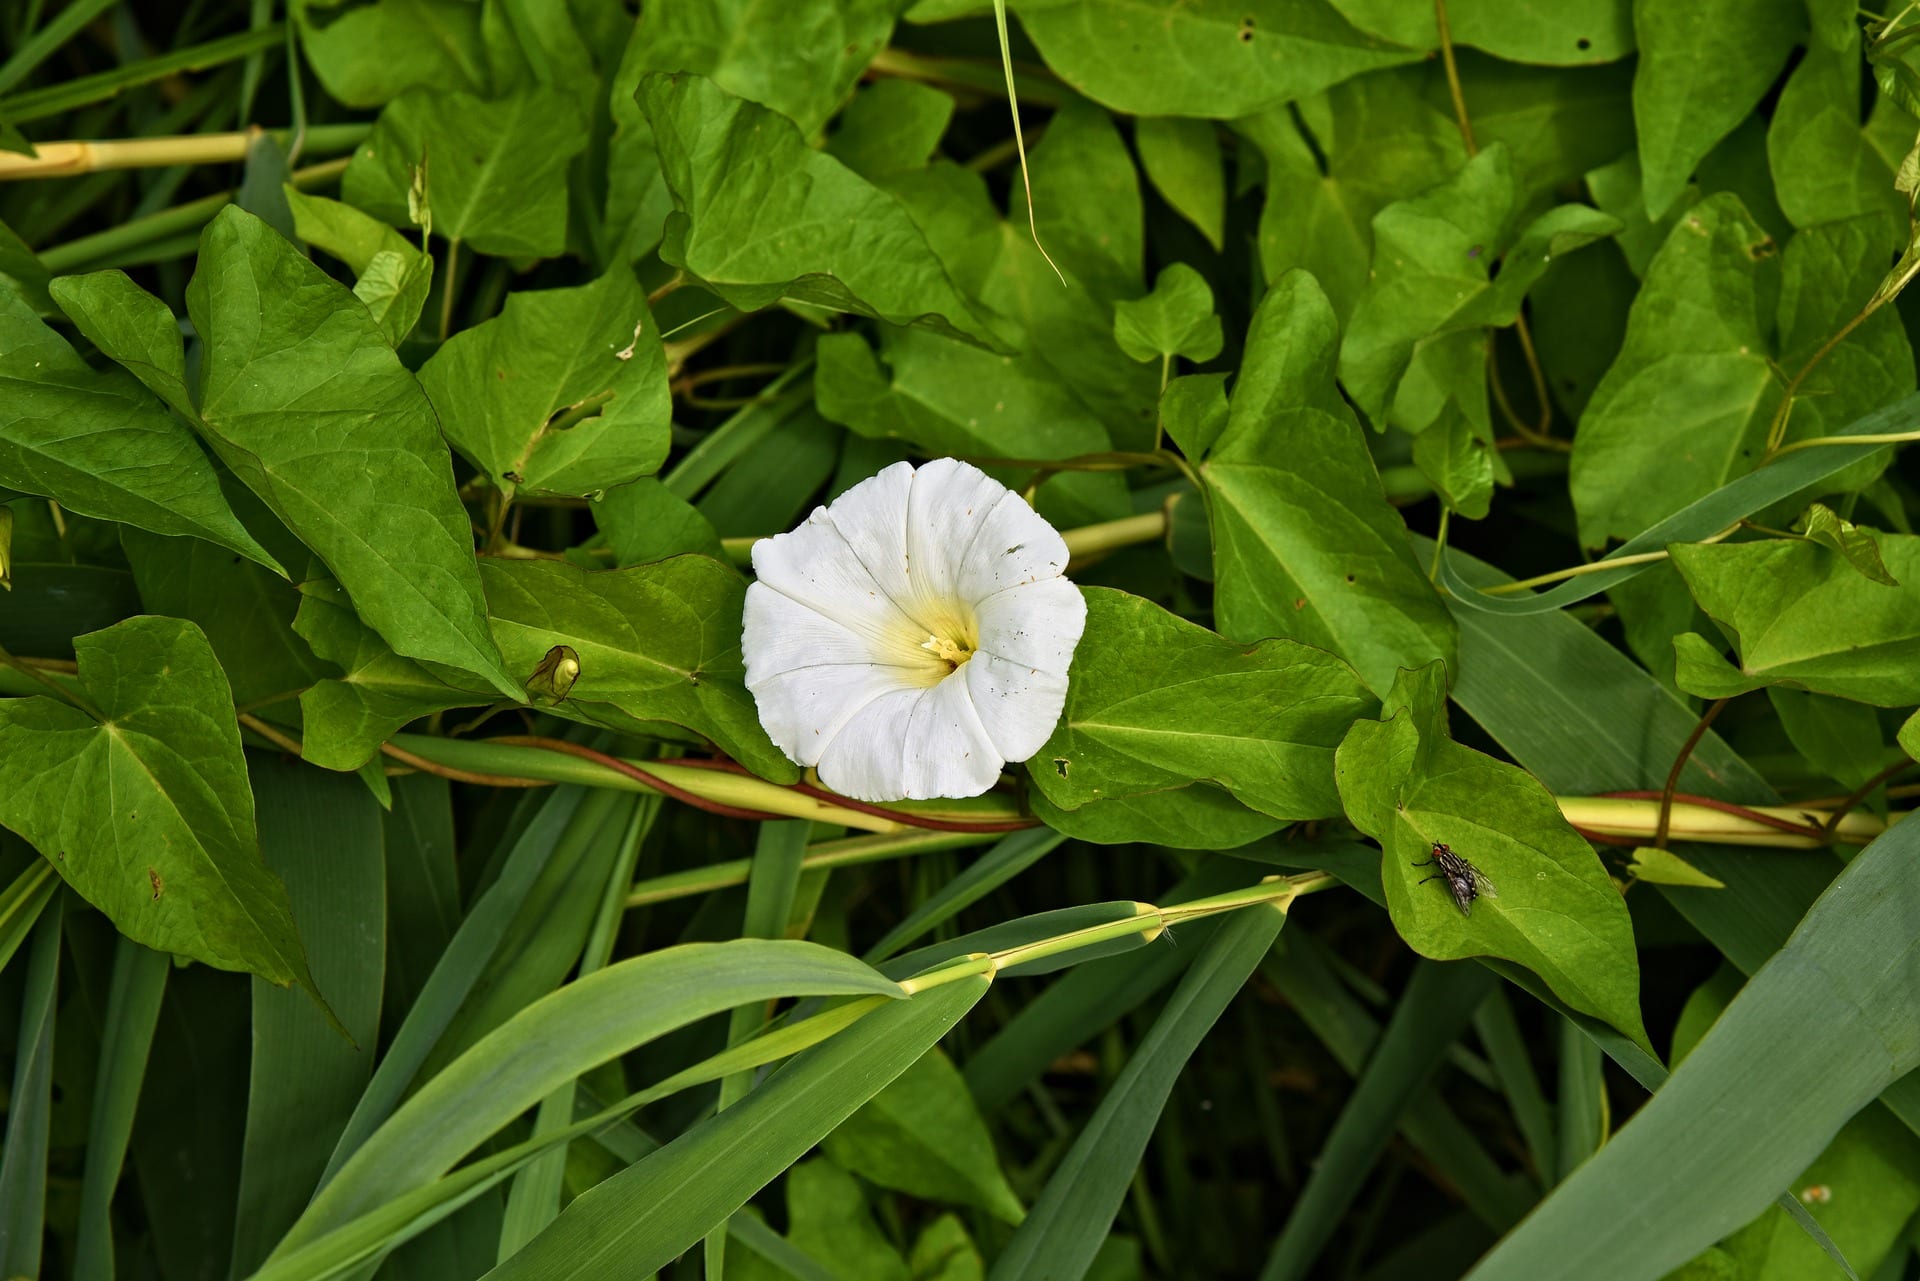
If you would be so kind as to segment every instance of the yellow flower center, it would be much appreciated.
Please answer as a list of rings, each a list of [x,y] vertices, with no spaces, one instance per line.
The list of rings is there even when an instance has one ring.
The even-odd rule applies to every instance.
[[[919,647],[931,652],[935,657],[948,664],[950,670],[956,669],[969,660],[974,651],[970,645],[962,641],[939,635],[930,635]]]

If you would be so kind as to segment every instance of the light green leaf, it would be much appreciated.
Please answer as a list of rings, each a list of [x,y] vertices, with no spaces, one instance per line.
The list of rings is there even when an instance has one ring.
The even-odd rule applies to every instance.
[[[512,292],[499,316],[453,336],[418,374],[451,444],[480,466],[489,481],[509,498],[517,495],[587,497],[655,472],[667,454],[671,409],[663,349],[642,289],[625,266],[616,266],[598,280],[579,288]]]
[[[1655,0],[1634,0],[1634,21],[1640,57],[1634,79],[1634,105],[1648,214],[1658,219],[1680,194],[1698,162],[1752,111],[1783,66],[1807,26],[1803,0],[1710,0],[1678,6]]]
[[[410,334],[417,323],[430,293],[433,273],[433,261],[430,256],[417,252],[381,251],[374,256],[356,282],[354,294],[366,305],[390,343],[397,347]]]
[[[1887,708],[1920,704],[1920,536],[1888,535],[1881,542],[1887,568],[1905,585],[1892,587],[1864,579],[1842,554],[1810,541],[1779,539],[1736,544],[1678,544],[1672,549],[1674,562],[1697,601],[1736,646],[1740,667],[1724,676],[1752,689],[1777,682]],[[1719,657],[1703,640],[1675,646],[1682,655],[1681,688],[1715,698],[1687,683],[1702,670],[1693,661],[1705,652]]]
[[[415,86],[483,93],[489,82],[486,54],[480,31],[480,10],[465,0],[380,0],[325,18],[318,12],[328,6],[312,2],[293,6],[301,30],[301,52],[330,95],[351,107],[379,107]]]
[[[1808,693],[1779,685],[1768,687],[1768,698],[1791,744],[1814,769],[1851,789],[1865,785],[1887,762],[1878,713],[1867,705],[1826,695]]]
[[[791,122],[696,75],[655,73],[644,77],[639,91],[676,209],[668,218],[661,253],[740,310],[756,310],[784,298],[798,304],[927,327],[997,349],[1001,344],[956,289],[911,218],[895,201],[832,158],[812,150]]]
[[[319,679],[299,694],[303,722],[302,757],[315,764],[333,770],[355,770],[374,757],[382,743],[411,721],[434,712],[490,702],[497,696],[464,675],[442,669],[438,672],[396,653],[355,614],[344,590],[330,579],[304,582],[293,628],[318,657],[342,669],[339,679]]]
[[[17,296],[0,287],[0,486],[49,498],[80,514],[128,523],[160,534],[200,536],[277,571],[281,568],[240,523],[221,494],[217,476],[189,430],[122,371],[94,371]],[[111,339],[93,320],[92,303],[124,297],[124,292],[92,275],[59,281],[60,296],[82,317],[82,332]],[[145,311],[137,315],[102,313],[101,325],[136,342],[142,339],[153,317]],[[183,364],[178,330],[166,315],[175,361]]]
[[[825,1262],[838,1281],[911,1281],[908,1265],[875,1221],[862,1188],[853,1176],[830,1160],[814,1159],[800,1163],[787,1173],[785,1189],[789,1223],[788,1240],[810,1258]]]
[[[1008,1223],[1018,1224],[1026,1212],[1002,1172],[992,1138],[960,1074],[937,1048],[922,1058],[838,1127],[824,1142],[823,1150],[836,1164],[879,1185],[928,1200],[975,1206]]]
[[[1469,519],[1482,519],[1488,514],[1496,476],[1492,446],[1475,432],[1473,425],[1458,405],[1448,404],[1440,419],[1414,438],[1413,461],[1448,508]]]
[[[1139,597],[1108,589],[1087,588],[1087,627],[1074,658],[1061,722],[1030,764],[1034,784],[1054,805],[1071,810],[1102,799],[1181,787],[1196,781],[1215,783],[1252,808],[1284,821],[1328,817],[1340,811],[1331,771],[1333,750],[1355,718],[1371,713],[1375,702],[1350,667],[1332,655],[1282,638],[1247,647],[1224,639]]]
[[[827,151],[860,176],[875,183],[889,175],[925,166],[938,148],[955,111],[955,98],[941,90],[910,79],[878,79],[863,87],[848,104],[827,144]]]
[[[1570,1007],[1603,1019],[1644,1047],[1648,1044],[1639,1009],[1637,957],[1626,907],[1591,847],[1565,822],[1551,793],[1524,771],[1460,746],[1447,737],[1445,674],[1435,665],[1403,673],[1386,702],[1386,720],[1356,723],[1339,749],[1335,772],[1350,821],[1382,843],[1382,878],[1394,926],[1415,951],[1438,960],[1494,955],[1534,970]],[[1484,894],[1464,915],[1430,865],[1435,844],[1445,844],[1485,875],[1496,893]]]
[[[1526,3],[1512,3],[1508,0],[1451,0],[1448,10],[1452,39],[1509,61],[1559,66],[1616,61],[1633,52],[1635,44],[1632,0],[1532,0]]]
[[[909,1260],[910,1271],[915,1281],[984,1281],[985,1272],[981,1256],[957,1215],[946,1214],[930,1223],[915,1240]]]
[[[1452,661],[1454,624],[1407,547],[1404,524],[1383,495],[1359,425],[1332,384],[1337,328],[1329,302],[1309,276],[1294,271],[1270,290],[1254,316],[1226,427],[1200,470],[1209,488],[1215,553],[1217,626],[1225,637],[1249,641],[1278,635],[1331,650],[1347,659],[1376,692],[1389,687],[1397,670],[1440,658]]]
[[[882,1006],[833,1038],[793,1059],[745,1098],[573,1201],[546,1231],[492,1273],[493,1281],[605,1281],[647,1274],[669,1262],[733,1212],[929,1049],[987,991],[988,979],[971,974]]]
[[[1857,570],[1869,580],[1889,586],[1899,586],[1898,582],[1887,570],[1875,531],[1842,518],[1825,504],[1815,503],[1795,522],[1794,531],[1815,542],[1837,551]]]
[[[199,425],[227,465],[321,558],[350,595],[360,616],[399,653],[473,673],[512,699],[520,697],[520,684],[508,677],[485,627],[470,525],[455,493],[451,468],[430,403],[363,306],[260,220],[229,206],[205,230],[198,270],[188,288],[188,307],[205,345],[199,392]]]
[[[411,88],[384,109],[370,138],[357,149],[342,181],[343,199],[401,228],[410,224],[408,195],[416,168],[424,162],[433,233],[482,253],[516,257],[551,257],[566,248],[567,198],[566,172],[571,158],[586,146],[587,132],[574,97],[551,89],[527,90],[490,100],[455,91]]]
[[[1230,118],[1253,113],[1317,92],[1364,71],[1419,59],[1420,52],[1399,48],[1358,31],[1326,0],[1255,0],[1238,4],[1207,0],[1172,7],[1135,0],[1022,0],[1011,7],[1050,68],[1076,90],[1113,110],[1134,115]]]
[[[127,369],[170,407],[191,421],[195,411],[187,380],[186,362],[179,322],[167,306],[119,271],[113,270],[60,278],[51,288],[55,299],[84,336],[104,353]]]
[[[1234,127],[1258,146],[1267,164],[1267,194],[1258,230],[1261,269],[1268,283],[1278,282],[1291,268],[1306,268],[1322,285],[1340,318],[1347,319],[1366,285],[1373,252],[1373,218],[1386,205],[1433,187],[1455,172],[1467,157],[1452,115],[1424,98],[1419,74],[1411,71],[1388,71],[1359,77],[1336,86],[1326,96],[1328,130],[1310,137],[1287,106],[1236,121]]]
[[[745,585],[739,574],[724,564],[699,556],[678,556],[649,565],[594,573],[557,561],[490,558],[482,563],[492,627],[511,670],[531,674],[553,645],[569,645],[578,652],[582,669],[565,707],[611,713],[643,722],[664,721],[694,731],[755,772],[782,782],[793,780],[799,771],[769,742],[745,685],[739,640]]]
[[[1144,116],[1135,122],[1135,144],[1147,176],[1167,203],[1197,228],[1217,252],[1223,245],[1227,197],[1225,169],[1216,125],[1209,121],[1167,116]]]
[[[253,802],[227,682],[202,632],[186,620],[142,617],[78,638],[79,687],[100,718],[45,697],[0,701],[0,822],[33,843],[83,897],[107,914],[122,933],[155,950],[185,955],[219,968],[251,972],[276,983],[313,987],[284,887],[260,861]]]
[[[1627,869],[1632,879],[1653,884],[1719,889],[1725,889],[1725,883],[1697,869],[1669,849],[1642,846],[1634,849]]]
[[[1121,301],[1115,304],[1114,338],[1124,352],[1135,361],[1168,360],[1176,355],[1201,364],[1219,355],[1224,342],[1219,318],[1214,313],[1213,294],[1204,277],[1184,263],[1173,263],[1162,270],[1151,293],[1135,301]]]

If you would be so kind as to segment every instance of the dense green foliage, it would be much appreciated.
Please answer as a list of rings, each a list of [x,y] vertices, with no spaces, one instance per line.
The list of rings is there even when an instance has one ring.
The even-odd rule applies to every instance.
[[[0,1276],[232,1281],[548,1279],[1606,1281],[1911,1281],[1920,1267],[1920,825],[1897,824],[1920,739],[1920,535],[1915,534],[1920,241],[1920,13],[1788,0],[1013,0],[497,0],[15,0],[0,16],[0,1028],[11,1032],[0,1170]],[[1087,615],[1052,736],[983,796],[872,804],[831,793],[779,748],[743,645],[753,547],[896,461],[972,459],[1063,531]]]

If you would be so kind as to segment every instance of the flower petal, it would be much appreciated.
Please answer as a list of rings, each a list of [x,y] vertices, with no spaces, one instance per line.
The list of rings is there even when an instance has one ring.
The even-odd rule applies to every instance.
[[[975,602],[981,651],[1036,671],[1065,674],[1086,621],[1086,603],[1078,588],[1066,579],[1057,577],[1009,588]]]
[[[974,708],[989,738],[1003,760],[1017,762],[1026,761],[1046,742],[1059,720],[1066,696],[1067,678],[1064,674],[1034,669],[984,652],[976,654],[963,668]]]
[[[771,739],[791,759],[803,766],[816,766],[850,720],[879,698],[902,691],[918,694],[922,688],[902,681],[902,669],[870,664],[822,664],[796,667],[749,683],[762,724]]]
[[[976,533],[961,555],[957,584],[960,594],[977,604],[984,598],[1007,587],[1058,578],[1064,572],[1070,555],[1062,537],[1017,494],[1009,491],[982,516]]]
[[[875,802],[975,796],[987,791],[999,777],[1002,761],[973,710],[965,681],[956,675],[930,688],[884,694],[870,703],[844,725],[818,760],[821,779],[829,788],[857,799]]]
[[[1010,493],[1006,487],[974,466],[948,457],[923,464],[914,474],[906,521],[909,582],[915,609],[919,610],[931,627],[955,613],[955,603],[967,599],[961,585],[962,566],[968,549],[985,526],[987,513]]]
[[[742,646],[749,688],[774,675],[798,668],[824,664],[870,664],[876,661],[876,646],[868,634],[780,592],[763,581],[748,585],[745,602]]]
[[[844,545],[841,555],[851,557],[865,569],[878,591],[892,602],[924,637],[928,629],[910,607],[914,596],[908,574],[907,513],[915,472],[911,464],[900,461],[841,493],[828,508],[817,510],[813,518],[836,530]]]
[[[824,508],[817,508],[807,522],[788,533],[754,543],[752,561],[758,583],[867,640],[869,647],[862,660],[908,664],[923,663],[931,656],[916,651],[926,633],[905,614],[850,549]],[[744,643],[750,667],[754,659],[755,629],[749,624]]]

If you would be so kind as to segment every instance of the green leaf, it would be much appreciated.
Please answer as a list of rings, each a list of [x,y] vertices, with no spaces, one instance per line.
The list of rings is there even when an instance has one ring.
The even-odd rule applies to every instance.
[[[521,696],[486,632],[469,522],[456,496],[451,468],[430,403],[362,305],[262,222],[229,206],[203,233],[200,266],[188,288],[188,309],[205,344],[199,399],[199,423],[224,462],[329,566],[364,619],[399,653],[473,673],[512,699]]]
[[[1567,1005],[1605,1020],[1644,1047],[1648,1043],[1639,1010],[1637,959],[1627,909],[1592,849],[1564,820],[1552,795],[1526,772],[1460,746],[1446,735],[1444,673],[1437,665],[1402,674],[1386,704],[1387,719],[1356,723],[1339,749],[1335,772],[1350,821],[1382,843],[1382,877],[1394,926],[1416,951],[1438,960],[1488,955],[1513,960],[1539,974]],[[1488,878],[1497,896],[1482,896],[1465,915],[1427,865],[1437,844],[1446,844]]]
[[[63,896],[34,928],[15,1041],[16,1054],[10,1088],[4,1148],[0,1150],[0,1264],[11,1276],[34,1277],[40,1275],[46,1226],[48,1155],[53,1083],[52,1058],[55,1035],[65,900]]]
[[[1869,580],[1889,586],[1899,586],[1898,581],[1887,570],[1875,531],[1842,518],[1825,504],[1814,503],[1795,522],[1794,531],[1815,542],[1836,550],[1857,570]]]
[[[1035,789],[1027,798],[1035,816],[1056,832],[1096,844],[1129,844],[1142,842],[1175,848],[1212,851],[1233,849],[1272,833],[1285,823],[1249,808],[1222,789],[1202,782],[1187,786],[1141,792],[1094,801],[1069,810],[1051,803],[1044,790]]]
[[[1226,391],[1227,376],[1222,374],[1178,376],[1169,382],[1160,399],[1159,414],[1162,428],[1188,458],[1198,460],[1212,448],[1226,428],[1229,420],[1229,406]],[[1179,504],[1180,509],[1200,509],[1188,498]]]
[[[953,96],[932,86],[905,79],[877,79],[864,86],[849,102],[827,144],[828,152],[861,177],[873,183],[898,172],[921,169],[935,153],[957,107]]]
[[[1018,1224],[1026,1210],[1002,1173],[992,1138],[960,1074],[938,1049],[928,1053],[844,1122],[824,1141],[823,1150],[836,1164],[876,1184],[924,1199],[978,1207],[1004,1222]]]
[[[1150,294],[1135,301],[1119,301],[1115,306],[1114,338],[1130,358],[1143,362],[1179,356],[1201,364],[1220,354],[1224,341],[1211,290],[1203,276],[1184,263],[1174,263],[1162,270]]]
[[[281,568],[237,520],[221,493],[216,474],[190,432],[122,371],[96,372],[9,290],[0,289],[0,486],[50,498],[83,515],[121,521],[161,534],[198,536],[227,547],[276,571]],[[99,330],[89,323],[91,304],[124,294],[94,276],[61,280],[58,289],[91,339]],[[117,331],[132,334],[144,329],[150,316],[101,317]],[[179,333],[167,315],[175,361],[181,362]]]
[[[1108,589],[1087,588],[1088,619],[1072,668],[1062,720],[1029,767],[1034,784],[1054,805],[1071,810],[1106,798],[1179,787],[1198,780],[1218,784],[1246,805],[1283,821],[1327,817],[1340,812],[1332,777],[1332,753],[1353,720],[1374,710],[1374,700],[1349,666],[1332,655],[1282,638],[1247,647],[1226,640],[1139,597]]]
[[[1254,113],[1319,91],[1362,72],[1419,59],[1418,51],[1401,49],[1356,30],[1327,0],[1254,0],[1240,5],[1211,0],[1170,9],[1122,0],[1020,0],[1012,6],[1049,67],[1077,91],[1118,112],[1145,116],[1184,116],[1225,119]]]
[[[490,81],[478,10],[464,0],[380,0],[322,20],[316,12],[330,6],[315,3],[299,4],[292,9],[300,25],[302,54],[331,96],[352,107],[378,107],[416,86],[472,92],[483,92]]]
[[[813,151],[791,122],[696,75],[654,73],[641,80],[640,95],[676,206],[667,223],[660,253],[739,310],[757,310],[783,298],[807,306],[923,326],[998,350],[1002,345],[956,289],[911,218],[893,199],[826,155]]]
[[[1920,907],[1920,884],[1910,874],[1920,831],[1894,827],[1851,861],[1778,952],[1757,973],[1655,1096],[1607,1143],[1469,1274],[1471,1281],[1555,1281],[1588,1276],[1596,1266],[1620,1281],[1653,1281],[1764,1211],[1773,1198],[1816,1158],[1850,1117],[1920,1063],[1920,1013],[1910,979],[1917,943],[1910,924]],[[1627,1219],[1627,1206],[1660,1205],[1656,1218]]]
[[[48,292],[51,274],[31,248],[5,222],[0,222],[0,287],[0,293],[10,290],[42,315],[51,314],[56,308]]]
[[[331,580],[320,579],[301,584],[301,601],[292,626],[318,657],[342,669],[341,678],[317,680],[299,694],[303,723],[302,756],[312,763],[333,770],[356,770],[377,754],[379,745],[408,723],[433,712],[488,702],[494,698],[492,691],[478,688],[469,676],[443,671],[444,676],[416,661],[399,656],[355,614],[344,590]]]
[[[250,788],[228,685],[202,632],[184,620],[143,617],[76,639],[80,689],[100,717],[43,697],[0,702],[0,821],[38,848],[82,896],[104,912],[124,934],[156,950],[188,956],[218,968],[251,972],[276,983],[313,987],[284,887],[260,860]]]
[[[1655,0],[1634,0],[1635,27],[1640,56],[1634,79],[1634,109],[1648,214],[1658,219],[1680,194],[1698,162],[1754,109],[1785,63],[1807,25],[1802,0],[1705,0],[1695,5],[1671,6]]]
[[[770,7],[753,0],[668,0],[645,7],[634,37],[642,72],[687,72],[707,78],[733,96],[764,106],[795,123],[804,137],[813,137],[847,98],[869,62],[886,46],[899,5],[896,0],[797,0]]]
[[[1725,889],[1725,883],[1697,869],[1670,850],[1644,846],[1635,848],[1627,870],[1633,880],[1656,884],[1714,889]]]
[[[667,455],[671,408],[663,349],[642,288],[624,266],[618,266],[581,288],[513,292],[499,316],[454,335],[421,369],[419,377],[449,439],[505,495],[587,497],[655,472]]]
[[[1767,130],[1767,154],[1780,207],[1797,228],[1874,213],[1885,215],[1889,234],[1907,226],[1906,202],[1894,186],[1894,169],[1865,133],[1860,116],[1860,58],[1856,32],[1850,47],[1840,50],[1809,48],[1782,90]],[[1910,122],[1906,141],[1913,141]]]
[[[722,944],[693,944],[649,953],[601,969],[524,1008],[423,1085],[382,1124],[336,1172],[276,1248],[276,1259],[386,1201],[436,1180],[461,1157],[565,1081],[676,1028],[738,1005],[792,996],[857,995],[899,996],[899,988],[856,960],[817,945],[794,941],[737,940]]]
[[[1223,246],[1227,200],[1226,179],[1217,127],[1209,121],[1163,116],[1144,116],[1135,122],[1135,144],[1147,176],[1166,202],[1197,228],[1217,252]]]
[[[1797,234],[1783,257],[1731,194],[1705,199],[1680,220],[1653,261],[1632,310],[1624,346],[1588,405],[1576,436],[1570,482],[1584,546],[1636,535],[1754,468],[1781,397],[1780,368],[1798,370],[1875,288],[1873,220],[1827,225]],[[1806,381],[1788,423],[1790,440],[1820,436],[1912,389],[1912,355],[1892,318],[1873,316],[1833,350]],[[1870,471],[1832,483],[1853,488],[1873,479]]]
[[[1768,698],[1792,746],[1818,771],[1851,789],[1865,785],[1887,762],[1877,712],[1864,704],[1825,695],[1808,693],[1777,685],[1768,688]]]
[[[672,1142],[576,1199],[545,1232],[494,1271],[494,1281],[564,1277],[592,1281],[647,1274],[667,1263],[733,1212],[929,1049],[987,991],[988,979],[971,974],[882,1006],[836,1036],[790,1061],[738,1104],[702,1122]]]
[[[915,1240],[909,1260],[909,1265],[914,1281],[984,1281],[985,1271],[981,1256],[958,1216],[946,1214],[930,1223]]]
[[[390,344],[397,347],[411,331],[427,301],[433,273],[432,258],[410,243],[399,231],[349,205],[304,193],[290,185],[284,188],[297,238],[344,261],[359,277],[354,291],[379,322]]]
[[[1888,569],[1907,586],[1891,587],[1865,579],[1844,556],[1822,545],[1794,538],[1736,544],[1679,544],[1672,549],[1675,564],[1699,604],[1736,645],[1739,659],[1738,678],[1747,689],[1778,683],[1885,707],[1911,706],[1920,700],[1920,536],[1888,535],[1881,546]],[[1685,646],[1679,679],[1684,689],[1699,668],[1695,663],[1709,647],[1702,641]]]
[[[908,1265],[875,1222],[866,1197],[854,1177],[831,1160],[813,1159],[794,1166],[787,1174],[785,1187],[789,1226],[788,1240],[810,1258],[828,1263],[830,1272],[841,1281],[909,1281]]]
[[[1496,0],[1455,0],[1447,6],[1452,39],[1510,61],[1558,66],[1611,62],[1631,54],[1635,44],[1632,0],[1561,0],[1545,5],[1515,5]]]
[[[1478,426],[1486,427],[1482,340],[1445,348],[1434,346],[1446,336],[1513,324],[1525,295],[1550,260],[1618,230],[1619,222],[1583,205],[1565,205],[1541,214],[1508,246],[1520,200],[1506,147],[1497,143],[1476,155],[1448,182],[1421,195],[1386,207],[1374,219],[1374,259],[1369,285],[1357,303],[1340,350],[1340,379],[1376,428],[1392,420],[1416,432],[1430,424],[1442,406],[1430,394],[1409,396],[1401,381],[1418,358],[1430,366],[1428,377],[1441,385],[1435,390],[1468,408]],[[1498,278],[1489,282],[1488,265],[1503,258]]]
[[[1277,938],[1286,916],[1263,906],[1237,912],[1214,932],[1057,1168],[1053,1171],[1029,1214],[995,1262],[989,1276],[997,1281],[1042,1277],[1083,1277],[1106,1237],[1181,1070]]]
[[[592,501],[591,509],[596,523],[614,552],[617,565],[622,568],[661,560],[684,553],[694,553],[717,559],[725,558],[720,537],[710,522],[695,507],[656,479],[644,478],[611,490]]]
[[[1492,446],[1477,434],[1466,413],[1456,404],[1448,404],[1440,418],[1414,438],[1413,461],[1448,508],[1469,519],[1483,519],[1489,512],[1496,476]]]
[[[1387,205],[1431,188],[1455,173],[1467,156],[1451,113],[1425,100],[1415,71],[1386,71],[1348,80],[1329,91],[1324,132],[1305,131],[1289,106],[1237,120],[1234,127],[1259,147],[1267,167],[1267,194],[1258,230],[1261,269],[1268,283],[1278,282],[1291,268],[1306,268],[1322,285],[1340,318],[1347,319],[1366,285],[1373,252],[1373,218]]]
[[[293,586],[253,562],[241,560],[231,552],[198,539],[168,538],[127,529],[120,537],[146,612],[191,620],[204,632],[229,682],[234,703],[244,708],[287,700],[322,678],[325,669],[291,627],[301,598]]]
[[[343,199],[397,226],[410,225],[408,195],[416,168],[424,163],[434,233],[482,253],[516,257],[551,257],[566,248],[567,196],[566,172],[571,158],[586,146],[587,136],[574,97],[551,89],[531,89],[488,101],[463,92],[417,88],[402,94],[383,110],[372,135],[357,149],[342,181]]]
[[[581,671],[567,707],[605,705],[606,710],[639,721],[664,721],[698,732],[756,773],[784,782],[797,777],[797,769],[768,740],[746,688],[739,646],[745,583],[730,567],[701,556],[678,556],[655,564],[592,573],[559,561],[490,559],[481,563],[494,631],[511,670],[531,673],[553,645],[568,644],[580,655]]]
[[[78,1243],[73,1269],[74,1281],[110,1281],[114,1274],[114,1240],[111,1205],[124,1165],[172,959],[121,936],[116,940],[99,1056],[99,1074],[88,1137],[85,1173],[81,1189]]]
[[[1387,689],[1399,669],[1454,655],[1454,627],[1441,601],[1413,558],[1401,519],[1385,500],[1359,425],[1332,383],[1337,330],[1331,307],[1311,277],[1295,271],[1269,290],[1253,319],[1226,427],[1200,469],[1207,484],[1215,553],[1217,624],[1222,634],[1241,641],[1280,636],[1329,649],[1347,659],[1375,691]]]

